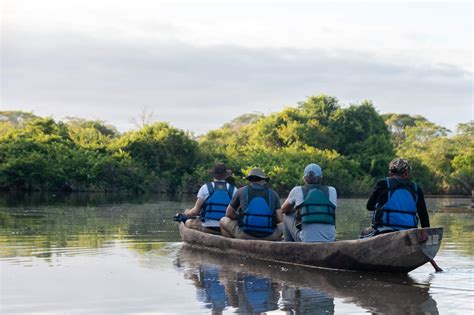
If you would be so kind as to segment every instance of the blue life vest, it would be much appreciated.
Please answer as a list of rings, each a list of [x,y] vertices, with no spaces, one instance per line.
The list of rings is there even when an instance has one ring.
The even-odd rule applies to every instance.
[[[202,266],[202,270],[200,267],[199,279],[202,284],[203,294],[197,298],[205,303],[207,303],[206,307],[217,310],[223,310],[227,305],[227,298],[224,286],[220,283],[219,276],[220,271],[218,267],[208,266]]]
[[[272,194],[270,189],[266,187],[259,189],[254,188],[250,186],[245,187],[245,202],[246,208],[239,214],[239,225],[243,231],[255,236],[262,236],[262,237],[270,235],[274,230],[276,226],[276,219],[274,210],[271,208],[272,202]]]
[[[388,190],[388,198],[386,203],[379,208],[382,214],[381,222],[382,226],[391,228],[395,230],[400,230],[416,228],[418,223],[417,214],[417,208],[416,204],[418,199],[417,190],[417,184],[409,181],[386,177],[386,181]]]
[[[270,279],[252,275],[246,274],[238,281],[244,285],[242,287],[245,299],[244,303],[245,309],[239,309],[238,312],[253,313],[260,313],[273,310],[278,309],[279,292],[273,288],[272,283]]]
[[[214,187],[211,182],[206,184],[209,192],[209,196],[206,199],[203,205],[200,216],[202,221],[209,220],[219,220],[225,215],[227,206],[228,206],[232,198],[235,187],[233,185],[229,185],[229,189],[227,189],[227,182],[214,181]]]
[[[301,223],[317,223],[335,225],[335,211],[336,207],[329,199],[329,189],[327,186],[319,185],[306,185],[301,187],[303,194],[303,202],[297,209]]]

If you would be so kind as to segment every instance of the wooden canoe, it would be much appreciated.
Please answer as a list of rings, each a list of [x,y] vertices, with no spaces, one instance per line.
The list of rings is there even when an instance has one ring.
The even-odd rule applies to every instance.
[[[412,229],[383,234],[371,238],[352,240],[345,240],[328,243],[305,243],[276,241],[250,240],[243,240],[205,233],[185,227],[184,223],[179,223],[179,229],[182,240],[189,245],[232,255],[241,255],[263,260],[321,268],[362,271],[372,271],[398,273],[407,273],[430,261],[434,258],[439,249],[443,234],[443,228],[439,227],[435,228]]]

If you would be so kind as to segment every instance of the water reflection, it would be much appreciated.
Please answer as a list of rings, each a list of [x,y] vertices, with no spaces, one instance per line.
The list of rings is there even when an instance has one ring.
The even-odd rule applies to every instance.
[[[181,202],[183,200],[192,201],[195,196],[183,195],[173,195],[150,193],[143,194],[121,193],[82,192],[10,192],[0,191],[0,207],[23,207],[43,205],[54,206],[94,206],[108,204],[114,204],[115,205],[129,203],[137,204],[148,203],[155,203],[165,201]]]
[[[249,314],[265,312],[278,309],[278,302],[280,298],[281,284],[269,278],[242,268],[240,269],[234,269],[236,262],[229,265],[212,254],[195,252],[191,250],[182,249],[175,261],[175,265],[181,267],[185,267],[184,277],[192,282],[197,289],[196,294],[197,299],[203,303],[205,307],[211,309],[213,314],[220,314],[227,308],[233,308],[236,312]]]
[[[197,290],[196,294],[197,300],[203,302],[206,308],[212,309],[213,313],[218,314],[228,307],[233,307],[240,313],[258,313],[278,309],[279,291],[279,284],[267,278],[249,274],[241,273],[230,273],[224,270],[215,265],[201,265],[194,270],[185,274],[185,278],[191,280]]]
[[[281,309],[287,312],[287,314],[334,314],[335,309],[334,300],[335,298],[321,291],[309,288],[290,285],[283,285],[282,292]]]
[[[188,205],[187,201],[164,200],[159,202],[106,204],[89,205],[90,199],[84,200],[76,196],[80,200],[80,205],[66,205],[60,204],[48,205],[29,203],[14,206],[0,207],[0,258],[15,257],[39,257],[46,258],[55,253],[69,252],[82,253],[86,250],[106,247],[113,241],[130,241],[130,248],[141,253],[154,249],[159,243],[158,242],[179,240],[179,234],[172,219],[173,214]],[[3,200],[3,204],[13,202]]]
[[[184,277],[190,280],[197,290],[197,299],[218,315],[227,309],[240,313],[261,313],[279,309],[289,314],[334,314],[337,310],[338,304],[352,304],[375,313],[398,314],[412,314],[419,313],[438,314],[437,304],[430,294],[429,284],[418,284],[410,276],[329,271],[270,263],[242,257],[228,256],[185,246],[180,250],[174,265],[184,269]]]
[[[410,273],[410,277],[400,278],[382,275],[314,270],[215,254],[180,249],[180,237],[172,216],[177,212],[192,205],[195,197],[135,196],[100,194],[42,194],[20,195],[0,193],[0,298],[0,313],[30,312],[63,313],[75,306],[87,313],[99,313],[130,310],[135,312],[160,311],[201,314],[205,311],[217,313],[226,312],[286,312],[290,314],[321,313],[423,313],[438,314],[438,307],[441,313],[472,313],[474,238],[474,213],[467,211],[454,211],[450,209],[468,204],[470,199],[427,199],[430,210],[430,218],[432,226],[443,226],[445,230],[442,246],[435,260],[446,272],[435,275],[429,263]],[[338,239],[356,238],[361,230],[370,222],[370,213],[365,210],[365,199],[340,199],[337,219]],[[116,301],[127,302],[129,308],[125,309]],[[102,298],[105,294],[112,298],[106,302]],[[174,267],[171,262],[178,255]],[[183,293],[188,299],[184,302]]]

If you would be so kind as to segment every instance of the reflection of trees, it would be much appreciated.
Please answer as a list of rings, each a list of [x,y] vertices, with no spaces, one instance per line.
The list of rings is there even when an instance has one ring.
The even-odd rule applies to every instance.
[[[181,202],[184,196],[174,196],[157,194],[153,193],[139,194],[113,193],[83,192],[76,192],[72,193],[64,192],[8,192],[0,191],[0,207],[34,207],[44,205],[61,207],[76,206],[92,206],[129,203],[134,204],[153,203]]]
[[[91,249],[106,247],[113,240],[118,240],[126,247],[141,254],[149,251],[159,249],[162,245],[158,242],[169,241],[176,241],[179,237],[176,227],[172,219],[174,213],[183,208],[187,203],[166,200],[148,203],[122,203],[104,204],[104,199],[94,199],[89,196],[84,199],[70,196],[61,196],[54,202],[47,201],[48,206],[43,206],[43,197],[31,196],[19,204],[14,205],[13,199],[0,199],[0,257],[47,257],[54,253],[58,255],[73,255],[79,252],[66,249],[71,248]],[[74,199],[70,204],[66,203],[70,198]]]
[[[474,248],[473,244],[474,238],[474,218],[473,214],[467,213],[432,213],[430,217],[430,222],[432,226],[440,226],[444,227],[444,238],[441,244],[441,249],[444,249],[452,243],[456,244],[456,252],[463,255],[474,256]]]
[[[371,221],[371,213],[366,210],[366,199],[338,199],[338,206],[336,210],[336,226],[337,236],[336,234],[338,240],[355,239],[359,237],[360,232],[365,228],[370,225]]]
[[[20,256],[47,256],[53,247],[56,252],[61,248],[103,248],[111,239],[122,241],[129,248],[141,254],[159,248],[157,241],[175,242],[180,240],[176,226],[171,219],[173,215],[191,204],[190,199],[171,199],[167,196],[151,195],[92,194],[88,193],[59,194],[33,193],[28,194],[0,193],[0,255],[5,257]],[[469,204],[469,199],[455,199],[428,198],[427,201],[430,212],[431,225],[445,227],[442,248],[446,248],[448,240],[457,244],[456,251],[464,255],[474,256],[474,249],[472,245],[474,226],[472,213],[461,213],[437,212],[440,208],[447,204]],[[357,238],[361,230],[370,224],[370,212],[365,210],[366,199],[339,199],[336,217],[337,221],[337,236],[339,240]]]

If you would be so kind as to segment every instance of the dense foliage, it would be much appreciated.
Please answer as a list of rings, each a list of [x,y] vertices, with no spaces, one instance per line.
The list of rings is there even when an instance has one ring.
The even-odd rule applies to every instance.
[[[271,185],[283,194],[301,182],[302,170],[307,163],[315,162],[323,166],[325,182],[334,186],[343,194],[362,194],[369,190],[376,179],[386,175],[388,162],[397,155],[410,159],[414,167],[413,175],[427,193],[469,193],[474,181],[474,129],[472,121],[458,126],[456,134],[421,117],[402,114],[379,114],[369,101],[342,107],[336,98],[321,95],[311,97],[297,105],[269,115],[255,113],[243,115],[197,139],[190,134],[164,123],[145,124],[141,129],[121,134],[113,127],[101,121],[91,121],[78,118],[69,118],[62,121],[39,117],[29,113],[14,111],[0,112],[0,189],[14,190],[129,191],[194,191],[200,184],[208,179],[206,170],[215,162],[226,162],[234,171],[234,181],[243,185],[243,176],[252,166],[262,167],[271,177]]]
[[[93,190],[131,190],[135,191],[154,190],[173,190],[181,184],[180,179],[187,172],[191,172],[196,164],[198,152],[197,143],[184,132],[163,123],[154,124],[137,131],[130,132],[119,136],[115,129],[99,121],[88,121],[74,119],[65,123],[57,122],[50,118],[39,118],[35,117],[19,124],[4,120],[0,126],[0,188],[18,190]]]

